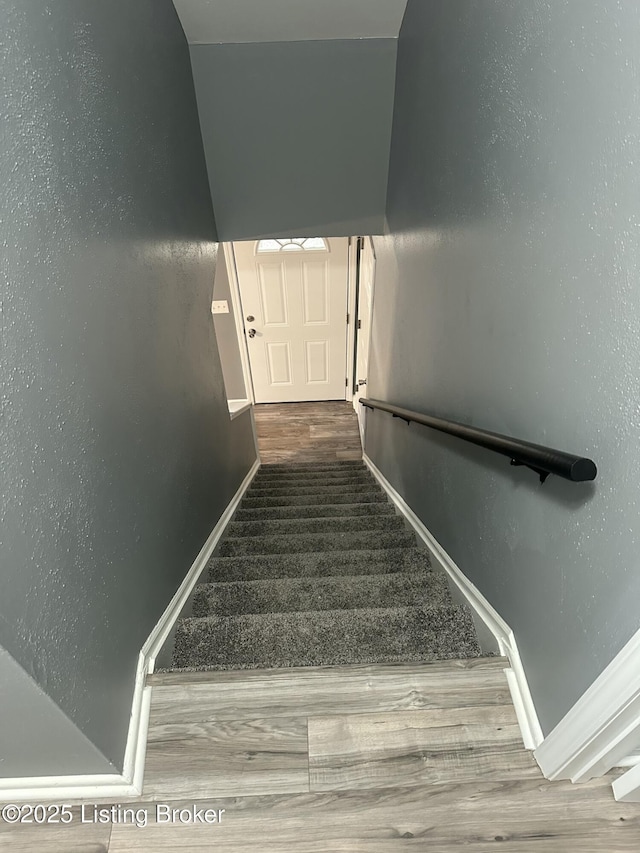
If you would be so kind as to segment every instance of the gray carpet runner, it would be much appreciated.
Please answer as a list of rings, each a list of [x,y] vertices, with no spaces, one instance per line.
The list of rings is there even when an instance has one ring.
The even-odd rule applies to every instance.
[[[481,655],[469,609],[453,603],[444,574],[431,571],[427,552],[417,547],[417,539],[361,461],[302,465],[284,464],[262,465],[194,593],[191,615],[177,622],[172,669],[218,670],[367,663],[402,662],[474,657]]]

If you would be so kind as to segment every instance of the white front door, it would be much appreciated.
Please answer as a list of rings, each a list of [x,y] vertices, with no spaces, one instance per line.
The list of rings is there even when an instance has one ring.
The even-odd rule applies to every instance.
[[[348,261],[348,238],[283,238],[234,243],[234,249],[255,398],[256,403],[291,402],[345,399],[346,373]]]

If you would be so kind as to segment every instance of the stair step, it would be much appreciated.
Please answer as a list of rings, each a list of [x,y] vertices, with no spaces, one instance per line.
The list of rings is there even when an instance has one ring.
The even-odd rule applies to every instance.
[[[173,661],[174,669],[224,670],[429,661],[477,657],[481,654],[469,608],[452,603],[447,576],[430,570],[429,552],[417,546],[416,538],[361,460],[343,462],[281,463],[262,465],[207,567],[207,581],[196,586],[190,617],[180,620],[176,628]]]
[[[367,530],[380,531],[407,530],[405,519],[397,515],[370,515],[350,517],[345,514],[341,517],[302,518],[288,519],[275,519],[252,521],[233,521],[227,526],[226,537],[247,537],[280,536],[287,534],[322,533],[328,536],[341,532],[357,532]]]
[[[441,605],[431,608],[419,607],[367,608],[355,610],[332,610],[219,617],[215,616],[184,619],[177,625],[173,663],[175,668],[205,669],[233,669],[332,665],[464,658],[481,656],[470,614],[465,606]]]
[[[307,484],[307,485],[271,488],[263,488],[251,487],[246,494],[248,498],[260,498],[280,496],[293,496],[313,494],[321,495],[366,493],[381,490],[373,483],[354,481],[340,481],[335,484],[327,485],[321,485]]]
[[[261,472],[271,472],[292,471],[296,472],[307,471],[316,471],[339,470],[356,469],[369,470],[362,460],[350,460],[348,461],[325,462],[309,463],[272,463],[262,464],[259,470]]]
[[[424,572],[430,565],[429,553],[424,549],[413,547],[381,550],[352,550],[347,553],[324,551],[309,553],[222,557],[214,556],[208,563],[208,580],[212,582],[247,581],[291,577],[318,577],[381,574],[396,572]]]
[[[286,480],[275,485],[264,483],[251,484],[246,494],[255,497],[266,497],[271,494],[281,495],[286,494],[307,494],[314,492],[327,493],[333,489],[344,491],[351,488],[355,491],[362,489],[376,489],[380,488],[373,478],[365,474],[354,477],[338,477],[328,481],[323,479],[307,480],[301,477],[296,480]]]
[[[400,572],[387,574],[292,578],[202,584],[197,587],[193,603],[192,617],[301,611],[387,607],[391,601],[397,606],[432,606],[451,603],[446,576],[442,573],[424,571],[417,573]]]
[[[339,493],[330,491],[326,494],[297,494],[273,495],[266,497],[245,496],[241,504],[241,509],[292,506],[312,506],[363,503],[387,503],[387,496],[379,489],[374,490],[349,491]]]
[[[282,482],[314,482],[325,480],[329,483],[335,480],[346,477],[351,478],[356,478],[360,477],[369,481],[375,481],[367,468],[360,469],[351,469],[347,471],[330,470],[326,471],[308,471],[297,473],[293,472],[269,473],[264,473],[258,472],[252,482],[253,485],[264,484],[271,484],[275,485]]]
[[[395,515],[395,508],[390,502],[379,502],[377,503],[336,504],[268,507],[258,508],[244,508],[237,511],[234,517],[233,521],[257,521],[263,519],[275,520],[279,519],[312,518],[348,517],[373,515],[378,516]]]
[[[392,548],[413,547],[416,543],[415,533],[411,531],[399,530],[393,532],[377,531],[354,531],[333,533],[329,536],[325,533],[286,534],[281,536],[229,537],[224,540],[219,547],[219,556],[238,556],[248,554],[279,554],[312,552],[320,550],[325,551],[340,551],[366,548],[374,550]]]
[[[287,489],[311,486],[316,487],[329,487],[353,484],[360,485],[368,485],[372,487],[378,487],[377,483],[372,476],[366,473],[362,473],[357,475],[347,476],[342,475],[331,478],[320,476],[307,477],[305,476],[282,478],[255,479],[249,488],[258,490]]]

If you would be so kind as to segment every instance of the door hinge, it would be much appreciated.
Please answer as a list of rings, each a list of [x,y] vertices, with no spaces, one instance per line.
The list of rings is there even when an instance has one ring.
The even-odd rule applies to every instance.
[[[346,377],[345,380],[345,387],[348,387],[349,382],[348,381],[348,377]]]
[[[351,314],[347,313],[346,318],[346,324],[349,325],[350,319],[350,315]]]
[[[358,330],[362,329],[361,328],[361,321],[359,318],[357,326]]]

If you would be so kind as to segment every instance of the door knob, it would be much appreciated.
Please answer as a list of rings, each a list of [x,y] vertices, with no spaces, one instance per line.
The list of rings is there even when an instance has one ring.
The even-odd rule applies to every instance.
[[[358,386],[363,386],[367,384],[367,380],[366,379],[364,380],[358,380]]]
[[[252,328],[251,327],[248,331],[248,335],[250,338],[254,338],[256,334],[256,330]]]
[[[248,315],[246,319],[247,319],[248,322],[253,322],[255,319],[256,318],[252,315]]]

